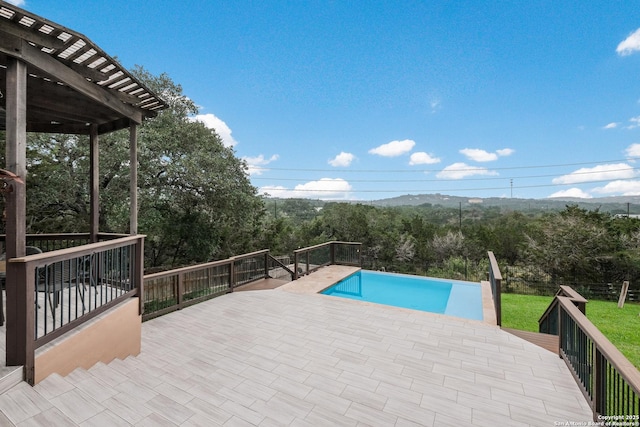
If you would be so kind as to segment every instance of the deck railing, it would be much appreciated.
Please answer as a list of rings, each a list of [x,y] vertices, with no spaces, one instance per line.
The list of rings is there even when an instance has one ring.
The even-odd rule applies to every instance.
[[[494,255],[492,251],[488,251],[489,263],[489,280],[491,288],[493,301],[496,313],[496,317],[497,325],[501,327],[501,295],[502,291],[501,288],[502,276],[498,264]]]
[[[7,312],[7,317],[12,316],[14,323],[7,331],[7,364],[25,364],[26,381],[33,384],[34,351],[38,348],[68,332],[126,299],[140,294],[143,274],[143,246],[144,236],[129,236],[108,241],[79,246],[11,259],[7,263],[8,292],[7,296],[17,308],[13,313]]]
[[[147,320],[232,291],[236,287],[250,283],[254,281],[269,278],[283,278],[292,279],[293,272],[286,266],[270,255],[268,250],[262,250],[222,260],[146,275],[144,279],[144,311],[143,320]]]
[[[44,233],[40,234],[26,234],[26,245],[36,247],[45,252],[69,248],[89,244],[91,239],[89,233],[66,233],[62,234],[50,233]],[[130,236],[126,234],[106,233],[98,233],[98,241],[106,241]],[[0,242],[4,245],[6,235],[0,233]]]
[[[298,250],[294,252],[294,267],[285,263],[288,257],[279,259],[270,255],[269,250],[258,251],[222,260],[151,274],[144,276],[144,292],[143,299],[144,309],[143,320],[148,320],[159,316],[233,291],[236,287],[263,279],[295,280],[299,276],[316,270],[322,266],[333,264],[360,266],[360,243],[342,242],[330,242],[324,244]]]
[[[539,320],[539,332],[554,335],[559,335],[559,300],[554,298]],[[579,294],[579,293],[569,286],[561,285],[555,296],[562,296],[567,298],[584,314],[586,314],[586,304],[588,301]]]
[[[361,254],[361,243],[353,242],[332,241],[294,251],[294,270],[296,279],[300,276],[305,275],[317,270],[322,267],[335,264],[342,265],[361,266],[362,261]]]
[[[588,320],[584,313],[584,298],[568,287],[563,287],[554,299],[540,321],[541,332],[554,333],[559,334],[560,349],[559,354],[565,361],[592,408],[594,421],[623,422],[631,423],[618,425],[636,425],[640,419],[640,373],[600,331]]]

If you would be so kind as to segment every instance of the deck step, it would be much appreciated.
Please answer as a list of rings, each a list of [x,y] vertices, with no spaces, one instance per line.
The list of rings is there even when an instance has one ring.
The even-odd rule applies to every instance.
[[[541,347],[556,354],[559,354],[559,336],[529,331],[525,331],[507,328],[501,328],[505,331],[521,338],[525,340]]]
[[[0,394],[4,393],[10,389],[24,380],[23,375],[23,366],[5,366],[0,368]]]

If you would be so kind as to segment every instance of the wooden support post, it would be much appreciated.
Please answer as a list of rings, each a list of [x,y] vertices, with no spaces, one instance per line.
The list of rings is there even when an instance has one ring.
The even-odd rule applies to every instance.
[[[90,242],[94,243],[98,241],[99,223],[99,155],[98,132],[98,125],[92,124],[90,128],[90,194]]]
[[[138,222],[137,213],[138,215],[137,178],[137,168],[138,164],[137,157],[137,124],[131,123],[130,128],[130,234],[133,235],[137,234]]]
[[[24,62],[11,57],[7,57],[6,82],[6,169],[12,172],[26,182],[26,128],[27,66]],[[33,340],[33,329],[28,329],[28,316],[34,317],[34,306],[27,307],[27,286],[23,281],[27,279],[19,275],[19,269],[7,261],[6,282],[6,315],[7,319],[6,328],[6,365],[26,365],[28,347],[28,340]],[[8,193],[6,199],[6,259],[24,256],[26,247],[26,194],[24,185],[13,184],[13,192]]]

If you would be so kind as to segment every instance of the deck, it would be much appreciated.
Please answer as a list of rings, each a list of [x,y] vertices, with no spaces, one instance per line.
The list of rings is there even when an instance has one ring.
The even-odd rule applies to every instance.
[[[142,354],[84,370],[80,369],[63,378],[54,374],[33,388],[23,383],[0,395],[0,425],[159,425],[176,426],[221,425],[232,426],[403,425],[548,426],[560,421],[591,421],[590,409],[563,361],[548,351],[486,323],[301,292],[293,282],[273,290],[236,292],[145,322],[142,326]],[[330,267],[300,279],[302,288],[327,277],[331,280],[338,274]]]
[[[503,330],[519,337],[525,340],[541,347],[557,355],[559,354],[559,337],[555,335],[525,331],[507,328],[503,328]]]

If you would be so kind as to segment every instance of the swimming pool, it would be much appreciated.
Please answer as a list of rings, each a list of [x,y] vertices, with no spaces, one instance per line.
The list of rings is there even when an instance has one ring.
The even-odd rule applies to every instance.
[[[482,296],[480,284],[450,280],[439,279],[416,276],[361,270],[321,292],[323,294],[364,301],[442,314],[476,320],[483,320]]]

